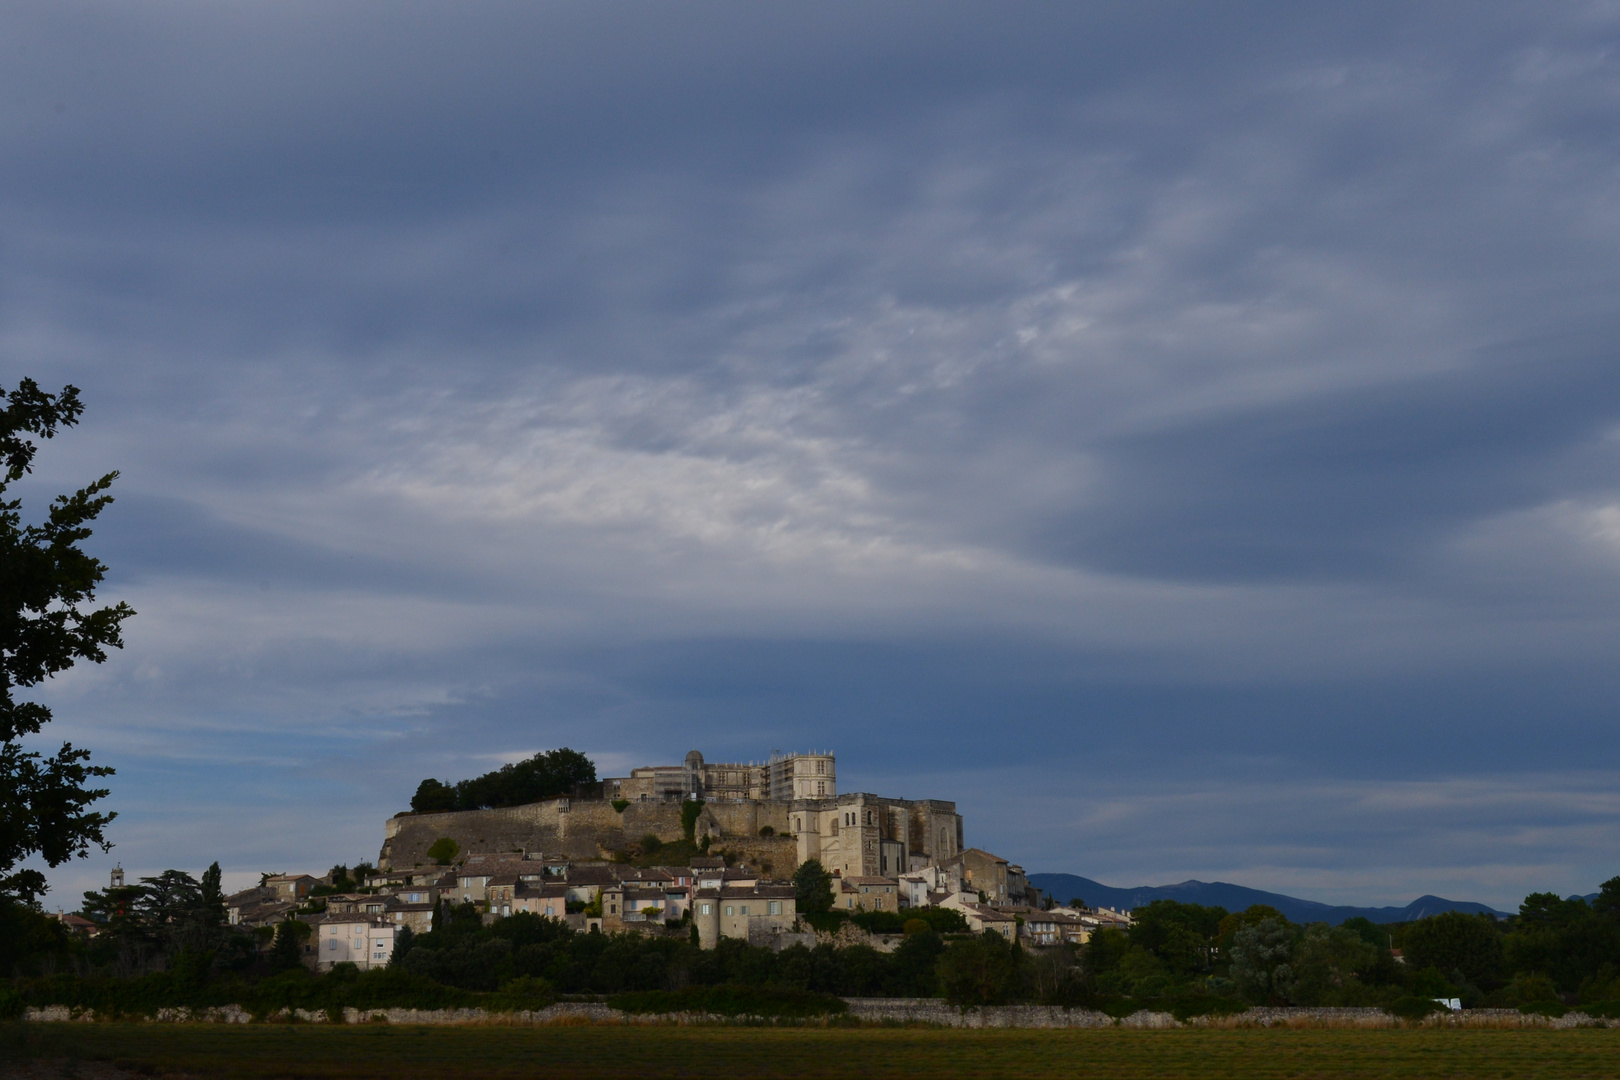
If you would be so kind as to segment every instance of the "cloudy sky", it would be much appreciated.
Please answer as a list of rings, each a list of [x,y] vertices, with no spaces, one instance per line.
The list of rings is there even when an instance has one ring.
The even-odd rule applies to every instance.
[[[0,14],[0,383],[78,384],[89,407],[83,425],[48,445],[22,494],[30,506],[114,467],[123,474],[92,547],[111,567],[104,598],[134,605],[126,650],[47,686],[53,728],[113,766],[114,851],[54,871],[48,905],[71,905],[117,861],[140,874],[219,861],[237,880],[376,857],[383,825],[426,775],[456,779],[559,744],[587,751],[607,774],[701,749],[712,760],[832,748],[843,789],[957,800],[971,841],[1039,871],[1072,871],[1119,885],[1218,878],[1341,903],[1402,903],[1425,891],[1512,907],[1528,890],[1589,891],[1620,871],[1620,310],[1620,3],[868,3],[113,3],[12,0]]]

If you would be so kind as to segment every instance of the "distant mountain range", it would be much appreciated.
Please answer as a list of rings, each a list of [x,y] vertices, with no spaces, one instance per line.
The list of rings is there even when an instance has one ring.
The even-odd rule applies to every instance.
[[[1499,916],[1509,915],[1480,903],[1450,900],[1431,895],[1422,896],[1404,907],[1359,907],[1330,905],[1222,882],[1185,881],[1174,885],[1121,888],[1107,886],[1093,880],[1070,874],[1044,873],[1027,875],[1030,883],[1063,904],[1077,897],[1090,906],[1129,910],[1160,899],[1220,907],[1236,912],[1256,904],[1270,905],[1295,923],[1325,922],[1336,925],[1349,918],[1364,917],[1376,923],[1407,922],[1444,912],[1487,913]]]

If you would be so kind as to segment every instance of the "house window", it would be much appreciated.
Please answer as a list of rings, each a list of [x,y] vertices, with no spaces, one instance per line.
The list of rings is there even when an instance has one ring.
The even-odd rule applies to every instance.
[[[700,914],[704,915],[708,915],[712,914],[712,905],[708,903],[703,903],[700,907]]]
[[[617,913],[617,904],[611,904],[609,910],[611,915]]]
[[[773,915],[780,915],[782,912],[782,905],[780,901],[770,901],[768,904],[768,914]]]
[[[825,795],[825,783],[821,781],[817,781],[817,795]]]
[[[334,951],[338,949],[339,945],[338,941],[335,937],[329,940],[329,951]]]
[[[730,905],[725,906],[725,915],[730,916],[735,915],[734,906]]]
[[[741,905],[739,914],[743,916],[748,916],[748,909],[747,905]]]

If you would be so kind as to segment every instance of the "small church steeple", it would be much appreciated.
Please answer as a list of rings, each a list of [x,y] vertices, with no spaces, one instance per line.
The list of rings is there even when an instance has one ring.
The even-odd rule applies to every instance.
[[[111,871],[110,882],[110,888],[120,888],[124,887],[125,881],[125,875],[120,863]]]

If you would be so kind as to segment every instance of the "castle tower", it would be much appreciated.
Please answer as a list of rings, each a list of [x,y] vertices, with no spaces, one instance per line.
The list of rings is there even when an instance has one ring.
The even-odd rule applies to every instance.
[[[684,791],[684,796],[688,798],[702,798],[704,793],[704,760],[702,755],[699,751],[694,749],[685,756],[684,765],[685,772]]]
[[[774,754],[769,764],[770,778],[770,799],[777,801],[832,798],[837,795],[834,754],[826,753],[794,753],[785,755]]]

